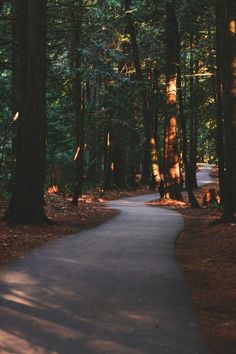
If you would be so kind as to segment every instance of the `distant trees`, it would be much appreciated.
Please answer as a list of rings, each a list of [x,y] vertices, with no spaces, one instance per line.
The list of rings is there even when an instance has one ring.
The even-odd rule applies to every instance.
[[[10,224],[47,222],[43,207],[44,192],[51,183],[57,183],[60,190],[70,195],[73,204],[77,205],[79,196],[88,188],[99,187],[103,190],[128,188],[133,189],[142,184],[159,190],[162,197],[180,199],[183,186],[187,189],[191,206],[199,206],[193,193],[196,186],[196,162],[219,162],[219,170],[221,199],[224,204],[224,220],[232,220],[235,209],[235,139],[234,114],[235,36],[234,32],[235,6],[231,1],[180,1],[128,0],[122,1],[64,0],[32,1],[6,0],[0,2],[1,17],[0,28],[0,114],[0,193],[6,197],[12,194],[6,216]],[[52,169],[58,177],[56,181],[50,176]]]

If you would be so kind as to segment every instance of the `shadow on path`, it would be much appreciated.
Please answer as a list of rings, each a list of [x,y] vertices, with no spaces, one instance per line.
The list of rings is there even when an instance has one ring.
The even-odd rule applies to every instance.
[[[0,280],[0,354],[56,354],[107,354],[203,354],[207,353],[192,306],[189,292],[185,285],[175,259],[174,241],[183,224],[182,218],[177,212],[144,206],[144,202],[154,199],[156,194],[110,202],[109,205],[120,210],[120,214],[108,222],[93,229],[52,242],[20,259],[14,262],[1,273]]]

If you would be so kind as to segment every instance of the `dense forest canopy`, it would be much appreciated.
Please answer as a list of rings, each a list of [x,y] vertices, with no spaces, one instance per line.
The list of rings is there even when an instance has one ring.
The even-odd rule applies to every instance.
[[[162,197],[180,199],[184,179],[192,206],[197,206],[193,191],[196,186],[196,162],[218,163],[219,170],[221,201],[224,206],[223,219],[232,220],[236,207],[236,112],[236,82],[236,35],[235,31],[236,3],[232,1],[194,0],[120,0],[41,0],[1,0],[0,5],[0,95],[0,194],[11,199],[5,217],[10,224],[25,223],[39,223],[48,221],[43,209],[43,192],[49,188],[73,196],[73,204],[77,205],[78,197],[88,188],[100,187],[104,189],[135,189],[142,184],[157,187]]]

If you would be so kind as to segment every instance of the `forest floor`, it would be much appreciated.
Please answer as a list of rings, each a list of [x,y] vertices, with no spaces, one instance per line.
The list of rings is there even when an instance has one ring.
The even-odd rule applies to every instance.
[[[203,197],[203,188],[216,188],[219,186],[215,183],[211,183],[196,190],[195,194],[198,200],[201,205],[201,209],[192,209],[186,201],[188,196],[184,193],[185,202],[164,202],[154,201],[154,205],[178,210],[184,216],[185,222],[185,228],[180,234],[176,242],[176,252],[178,260],[187,282],[192,292],[192,299],[200,321],[205,338],[208,344],[210,354],[235,354],[236,342],[236,285],[235,281],[236,277],[236,224],[214,224],[215,221],[219,219],[222,213],[219,207],[215,206],[211,206],[203,207],[202,203]]]
[[[78,233],[82,231],[99,225],[116,215],[119,212],[105,206],[105,201],[131,196],[145,194],[149,193],[149,190],[145,188],[140,189],[136,192],[120,191],[107,192],[103,195],[99,188],[91,191],[80,198],[77,207],[71,205],[71,197],[65,198],[60,194],[45,194],[46,205],[45,209],[47,216],[55,222],[55,225],[31,226],[20,225],[14,228],[10,228],[5,225],[4,221],[0,221],[0,269],[12,259],[23,256],[27,252],[40,246],[49,241],[57,239],[70,234]],[[7,206],[7,200],[0,200],[0,216],[2,216]]]

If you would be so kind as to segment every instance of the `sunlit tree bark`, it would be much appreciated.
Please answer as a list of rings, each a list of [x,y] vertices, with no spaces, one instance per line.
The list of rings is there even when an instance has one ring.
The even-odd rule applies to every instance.
[[[162,186],[162,181],[159,167],[158,160],[157,148],[152,128],[152,122],[148,105],[148,99],[142,70],[140,62],[139,48],[138,45],[134,26],[130,11],[131,11],[130,0],[125,0],[124,2],[127,21],[127,31],[130,36],[133,56],[133,60],[136,73],[136,79],[140,84],[140,89],[143,102],[143,108],[144,122],[147,140],[149,144],[148,148],[149,152],[151,167],[152,174],[155,182],[160,193],[163,197]]]
[[[175,10],[175,1],[167,3],[166,11],[167,9],[166,27],[166,109],[165,132],[164,170],[165,178],[165,198],[177,199],[182,199],[180,184],[180,173],[179,158],[177,142],[177,106],[176,102],[177,92],[177,44]]]

